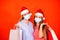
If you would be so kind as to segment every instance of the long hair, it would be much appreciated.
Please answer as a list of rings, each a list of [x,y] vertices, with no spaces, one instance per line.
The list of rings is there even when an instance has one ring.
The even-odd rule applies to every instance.
[[[47,29],[46,25],[43,25],[42,32],[43,30],[44,39],[47,40],[47,31],[46,33]],[[40,29],[40,25],[44,22],[42,21],[43,22],[39,22],[39,26],[38,31]],[[36,22],[34,20],[34,29],[36,26]]]
[[[42,32],[43,30],[44,40],[47,40],[47,34],[46,29],[47,31],[46,26],[47,25],[43,25]],[[37,29],[40,29],[40,26],[43,22],[43,18],[41,22],[39,22],[39,28]],[[40,8],[38,11],[39,13],[43,13],[43,12]],[[36,25],[36,23],[34,19],[34,28]],[[44,17],[44,14],[43,15]],[[34,17],[35,19],[35,16]]]
[[[22,15],[20,18],[20,20],[21,22],[24,18]]]

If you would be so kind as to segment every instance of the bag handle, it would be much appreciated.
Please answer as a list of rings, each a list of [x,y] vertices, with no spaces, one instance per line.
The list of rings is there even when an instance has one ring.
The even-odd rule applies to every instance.
[[[16,30],[18,30],[18,32],[19,40],[20,40],[20,29],[19,25],[15,24],[13,28]]]
[[[20,29],[20,28],[16,23],[13,28],[14,29]]]

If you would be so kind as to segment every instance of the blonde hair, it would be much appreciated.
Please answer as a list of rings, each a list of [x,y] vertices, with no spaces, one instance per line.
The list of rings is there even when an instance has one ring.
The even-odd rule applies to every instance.
[[[21,16],[20,14],[20,21],[24,19],[22,14]]]

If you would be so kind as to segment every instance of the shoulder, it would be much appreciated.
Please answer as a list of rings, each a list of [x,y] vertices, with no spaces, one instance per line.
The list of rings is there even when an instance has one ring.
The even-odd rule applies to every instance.
[[[20,21],[15,24],[20,25],[21,22]]]
[[[34,24],[30,21],[28,22],[32,25]]]
[[[16,26],[21,26],[22,22],[23,21],[20,21],[16,23]]]

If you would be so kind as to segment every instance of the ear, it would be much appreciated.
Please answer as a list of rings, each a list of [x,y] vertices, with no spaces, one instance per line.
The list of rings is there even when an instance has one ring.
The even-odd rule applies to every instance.
[[[45,20],[45,17],[42,19]]]
[[[32,15],[32,13],[29,14]]]

